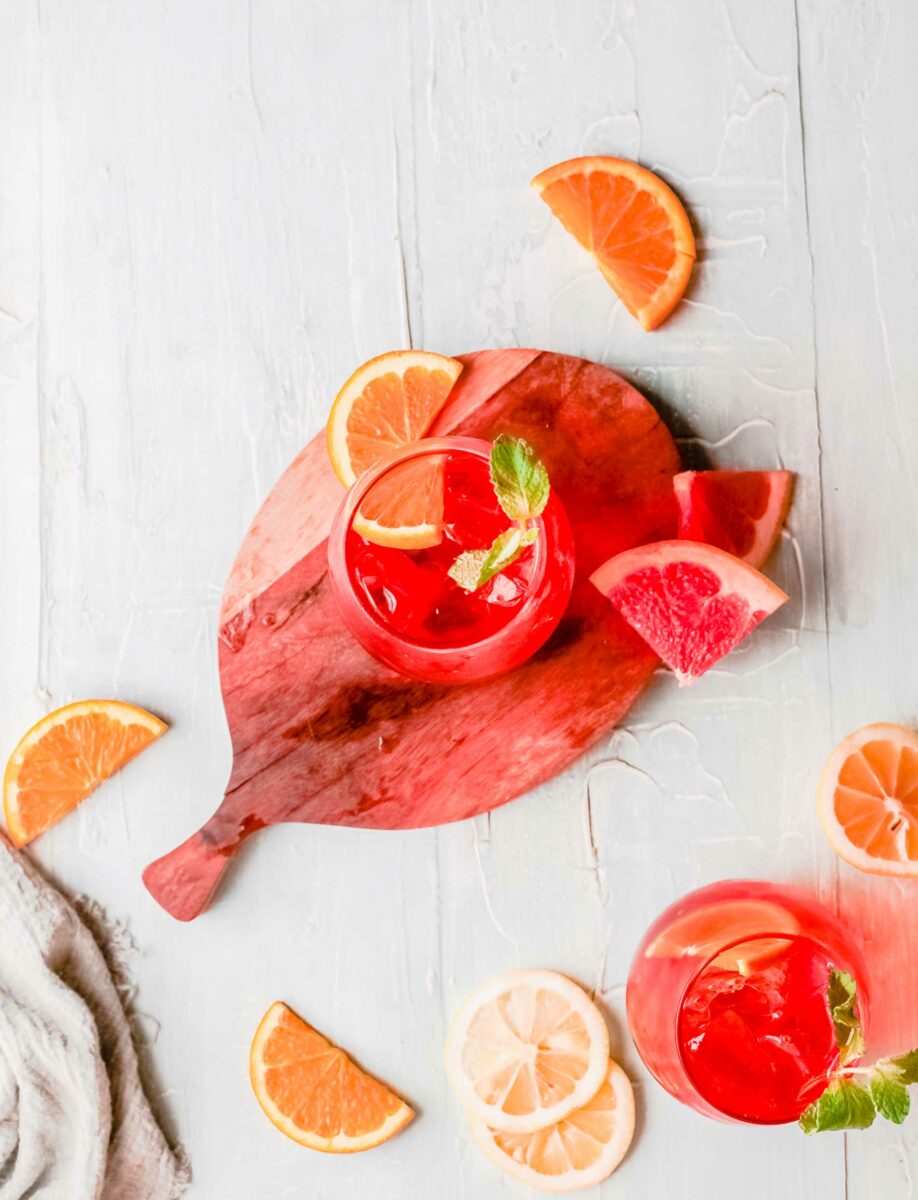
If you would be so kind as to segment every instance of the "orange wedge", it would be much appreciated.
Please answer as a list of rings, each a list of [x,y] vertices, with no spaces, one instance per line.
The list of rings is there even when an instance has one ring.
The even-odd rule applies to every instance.
[[[326,428],[328,455],[337,477],[346,486],[351,486],[361,474],[386,454],[423,437],[444,404],[462,369],[462,364],[454,359],[424,351],[393,351],[369,360],[355,371],[340,390],[332,406]]]
[[[439,454],[425,454],[397,464],[378,479],[367,492],[352,522],[355,531],[372,543],[407,550],[428,548],[438,544],[442,537],[444,505],[444,460]]]
[[[607,1178],[621,1162],[632,1141],[635,1124],[635,1104],[631,1083],[620,1067],[610,1058],[605,1079],[592,1099],[560,1121],[534,1133],[507,1133],[491,1129],[481,1121],[473,1119],[470,1127],[477,1143],[491,1161],[520,1182],[538,1190],[555,1193],[573,1191],[597,1185]]]
[[[818,789],[819,814],[826,835],[837,854],[854,867],[869,873],[904,876],[918,876],[918,732],[896,724],[873,724],[865,727],[848,736],[832,751],[823,770]]]
[[[276,1001],[263,1017],[252,1043],[250,1055],[250,1078],[256,1096],[267,1117],[287,1137],[308,1148],[330,1153],[347,1153],[368,1150],[390,1139],[410,1122],[415,1113],[390,1090],[358,1068],[342,1050],[334,1046],[284,1004]]]
[[[492,1129],[527,1135],[562,1120],[594,1097],[607,1075],[609,1052],[608,1032],[601,1013],[580,987],[562,975],[547,970],[521,969],[496,977],[475,990],[460,1007],[450,1027],[444,1054],[446,1072],[456,1097],[468,1113]]]
[[[696,258],[695,241],[686,211],[674,192],[657,175],[633,162],[619,158],[596,156],[568,160],[541,172],[531,184],[569,232],[594,256],[600,271],[627,308],[646,330],[654,330],[667,318],[684,293]]]
[[[19,742],[8,762],[4,779],[4,807],[8,833],[15,846],[23,846],[58,822],[97,787],[164,732],[167,725],[148,711],[123,702],[107,700],[87,700],[65,706],[49,714],[31,728]]]

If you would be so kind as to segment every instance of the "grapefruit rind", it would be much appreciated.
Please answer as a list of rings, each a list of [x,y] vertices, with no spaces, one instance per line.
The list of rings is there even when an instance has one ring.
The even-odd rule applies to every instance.
[[[4,774],[4,813],[8,836],[15,846],[23,847],[45,832],[70,812],[102,783],[138,755],[167,730],[167,724],[153,714],[139,707],[122,701],[91,699],[71,703],[56,709],[39,720],[24,734],[10,756]],[[120,761],[114,771],[101,775],[76,799],[72,805],[53,820],[33,829],[25,827],[21,819],[19,800],[19,776],[29,751],[40,742],[52,729],[67,724],[72,718],[99,714],[126,726],[144,729],[150,733],[149,740],[138,746],[134,752]]]
[[[408,370],[418,368],[432,372],[445,372],[452,387],[463,369],[463,364],[455,359],[428,351],[405,350],[390,352],[374,357],[357,368],[340,389],[332,406],[326,427],[327,448],[330,462],[337,477],[344,486],[349,487],[357,480],[357,473],[352,464],[348,441],[349,431],[348,422],[355,404],[360,400],[369,384],[391,372],[403,379]],[[379,428],[374,439],[379,443],[379,458],[387,451],[424,437],[451,392],[448,386],[435,406],[426,410],[421,424],[407,423],[412,427],[399,430],[386,421],[387,429]]]
[[[609,1055],[608,1029],[601,1013],[579,985],[564,976],[549,970],[523,968],[503,974],[484,983],[465,999],[454,1016],[444,1050],[444,1063],[448,1079],[459,1102],[470,1117],[477,1118],[492,1128],[509,1133],[531,1133],[561,1120],[594,1097],[605,1077]],[[566,1004],[568,1013],[576,1015],[588,1044],[586,1067],[566,1096],[552,1104],[533,1107],[528,1112],[510,1113],[481,1097],[464,1064],[464,1054],[473,1023],[482,1011],[515,992],[519,994],[524,988],[536,994],[542,991],[548,993],[555,1004]],[[527,1044],[512,1032],[506,1039],[508,1054],[519,1053],[519,1063],[529,1062]],[[502,1069],[507,1069],[508,1059],[505,1053]],[[544,1046],[546,1040],[543,1036],[538,1045]]]
[[[870,792],[840,784],[840,775],[850,760],[872,744],[891,743],[898,748],[900,761],[897,771],[897,784],[902,780],[901,757],[907,751],[913,758],[913,769],[918,769],[918,731],[893,723],[876,723],[864,727],[845,737],[830,753],[820,777],[817,796],[818,814],[824,831],[835,853],[851,866],[866,873],[902,877],[918,877],[918,858],[909,854],[909,844],[918,849],[918,790],[914,791],[914,799],[907,805],[901,797],[892,795],[869,765],[864,763],[875,783]],[[849,805],[858,796],[865,797],[863,821],[872,826],[872,838],[882,835],[885,822],[885,841],[893,840],[896,857],[883,857],[853,842],[837,812],[837,796],[842,787]],[[876,814],[873,818],[869,809],[875,804]],[[912,794],[912,789],[906,786],[906,796]]]
[[[339,1132],[331,1137],[323,1137],[296,1124],[289,1115],[280,1109],[271,1096],[265,1080],[266,1071],[264,1050],[277,1025],[288,1014],[296,1016],[283,1002],[276,1001],[268,1010],[260,1023],[252,1042],[250,1053],[250,1079],[253,1090],[262,1110],[275,1127],[293,1141],[307,1148],[325,1153],[338,1154],[355,1153],[374,1148],[389,1140],[407,1126],[415,1115],[413,1110],[402,1101],[380,1126],[357,1137]]]
[[[473,1116],[469,1122],[473,1138],[486,1157],[503,1171],[520,1182],[534,1189],[555,1194],[578,1190],[598,1185],[611,1175],[625,1157],[633,1139],[635,1124],[635,1105],[632,1085],[622,1068],[613,1060],[609,1058],[606,1076],[596,1095],[585,1105],[560,1121],[532,1135],[504,1134],[487,1126],[484,1122]],[[612,1135],[605,1143],[598,1142],[593,1131],[585,1131],[578,1136],[600,1147],[595,1160],[582,1169],[572,1165],[567,1170],[552,1173],[536,1170],[527,1159],[527,1148],[523,1141],[528,1137],[552,1142],[551,1157],[555,1163],[567,1147],[571,1134],[578,1135],[571,1127],[581,1114],[594,1117],[609,1112],[615,1113]],[[613,1102],[612,1109],[599,1107],[605,1103],[607,1090],[611,1090]],[[521,1143],[513,1147],[515,1140]]]
[[[680,538],[702,541],[722,549],[727,548],[695,536],[691,526],[693,490],[696,483],[703,486],[706,478],[755,475],[768,480],[770,487],[769,499],[764,513],[753,520],[755,527],[754,543],[739,557],[758,570],[767,560],[779,537],[792,502],[794,487],[794,473],[783,469],[767,471],[734,471],[724,470],[679,472],[673,478],[673,486],[679,510],[680,526]],[[687,527],[691,532],[683,532]]]
[[[564,161],[546,169],[533,179],[531,185],[568,231],[594,258],[601,273],[629,311],[647,331],[652,331],[665,321],[685,292],[696,258],[695,239],[685,208],[673,190],[655,173],[632,161],[610,156],[585,156]],[[673,261],[664,273],[660,268],[661,282],[643,304],[635,304],[633,297],[640,284],[626,264],[603,258],[596,245],[595,232],[588,212],[589,202],[584,189],[579,220],[573,220],[573,213],[556,210],[548,193],[552,186],[578,176],[585,179],[595,172],[626,179],[635,186],[635,198],[643,193],[649,195],[666,216],[673,240]],[[601,231],[606,240],[622,218],[623,212],[613,224]],[[641,240],[652,240],[653,234],[648,234]]]

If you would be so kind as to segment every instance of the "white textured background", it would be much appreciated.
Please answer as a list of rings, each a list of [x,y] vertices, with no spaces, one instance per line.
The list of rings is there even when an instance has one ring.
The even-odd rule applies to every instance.
[[[638,1084],[639,1132],[633,1151],[601,1197],[896,1200],[913,1196],[918,1120],[847,1137],[717,1126],[680,1107],[647,1078],[623,1029],[623,984],[638,935],[662,906],[690,887],[735,873],[801,880],[860,917],[868,950],[884,963],[874,990],[918,1006],[916,891],[840,867],[816,827],[813,786],[835,739],[868,720],[917,720],[918,488],[913,460],[918,424],[918,157],[916,150],[918,10],[912,0],[537,0],[497,3],[438,0],[1,0],[0,17],[0,733],[3,755],[46,709],[86,695],[116,695],[151,707],[173,724],[166,738],[42,841],[36,857],[67,889],[88,892],[131,927],[150,1086],[195,1162],[194,1200],[418,1200],[523,1196],[471,1147],[438,1063],[446,1019],[459,997],[485,976],[518,963],[557,966],[594,988],[608,1005],[615,1049]],[[789,466],[801,475],[791,523],[772,571],[794,598],[750,643],[688,693],[661,674],[627,724],[582,765],[540,792],[474,823],[400,835],[287,826],[258,837],[211,912],[189,928],[173,923],[142,890],[140,868],[198,827],[220,799],[230,760],[216,672],[215,629],[220,588],[249,519],[281,470],[322,422],[338,385],[360,360],[405,343],[446,352],[521,344],[586,355],[619,368],[666,410],[674,430],[720,466]],[[689,297],[660,333],[644,334],[527,186],[545,165],[584,152],[622,153],[661,171],[684,195],[699,229],[700,262]],[[248,1089],[246,1047],[264,1008],[281,996],[405,1093],[422,1114],[406,1134],[374,1153],[332,1161],[289,1144],[263,1119]]]

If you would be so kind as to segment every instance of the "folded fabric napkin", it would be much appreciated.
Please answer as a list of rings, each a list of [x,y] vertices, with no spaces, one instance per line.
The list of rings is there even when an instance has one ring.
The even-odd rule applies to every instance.
[[[190,1180],[189,1169],[172,1154],[144,1096],[128,1022],[114,982],[98,944],[76,912],[0,834],[0,1200],[40,1197],[44,1200],[177,1200]]]

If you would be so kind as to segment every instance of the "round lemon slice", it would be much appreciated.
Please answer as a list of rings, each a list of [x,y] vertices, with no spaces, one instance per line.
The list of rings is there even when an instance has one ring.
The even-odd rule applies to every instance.
[[[587,1104],[601,1087],[608,1071],[609,1041],[605,1019],[583,990],[569,979],[549,970],[523,969],[501,975],[482,985],[462,1003],[451,1024],[445,1051],[445,1066],[453,1091],[470,1116],[501,1132],[531,1133],[555,1123]]]

